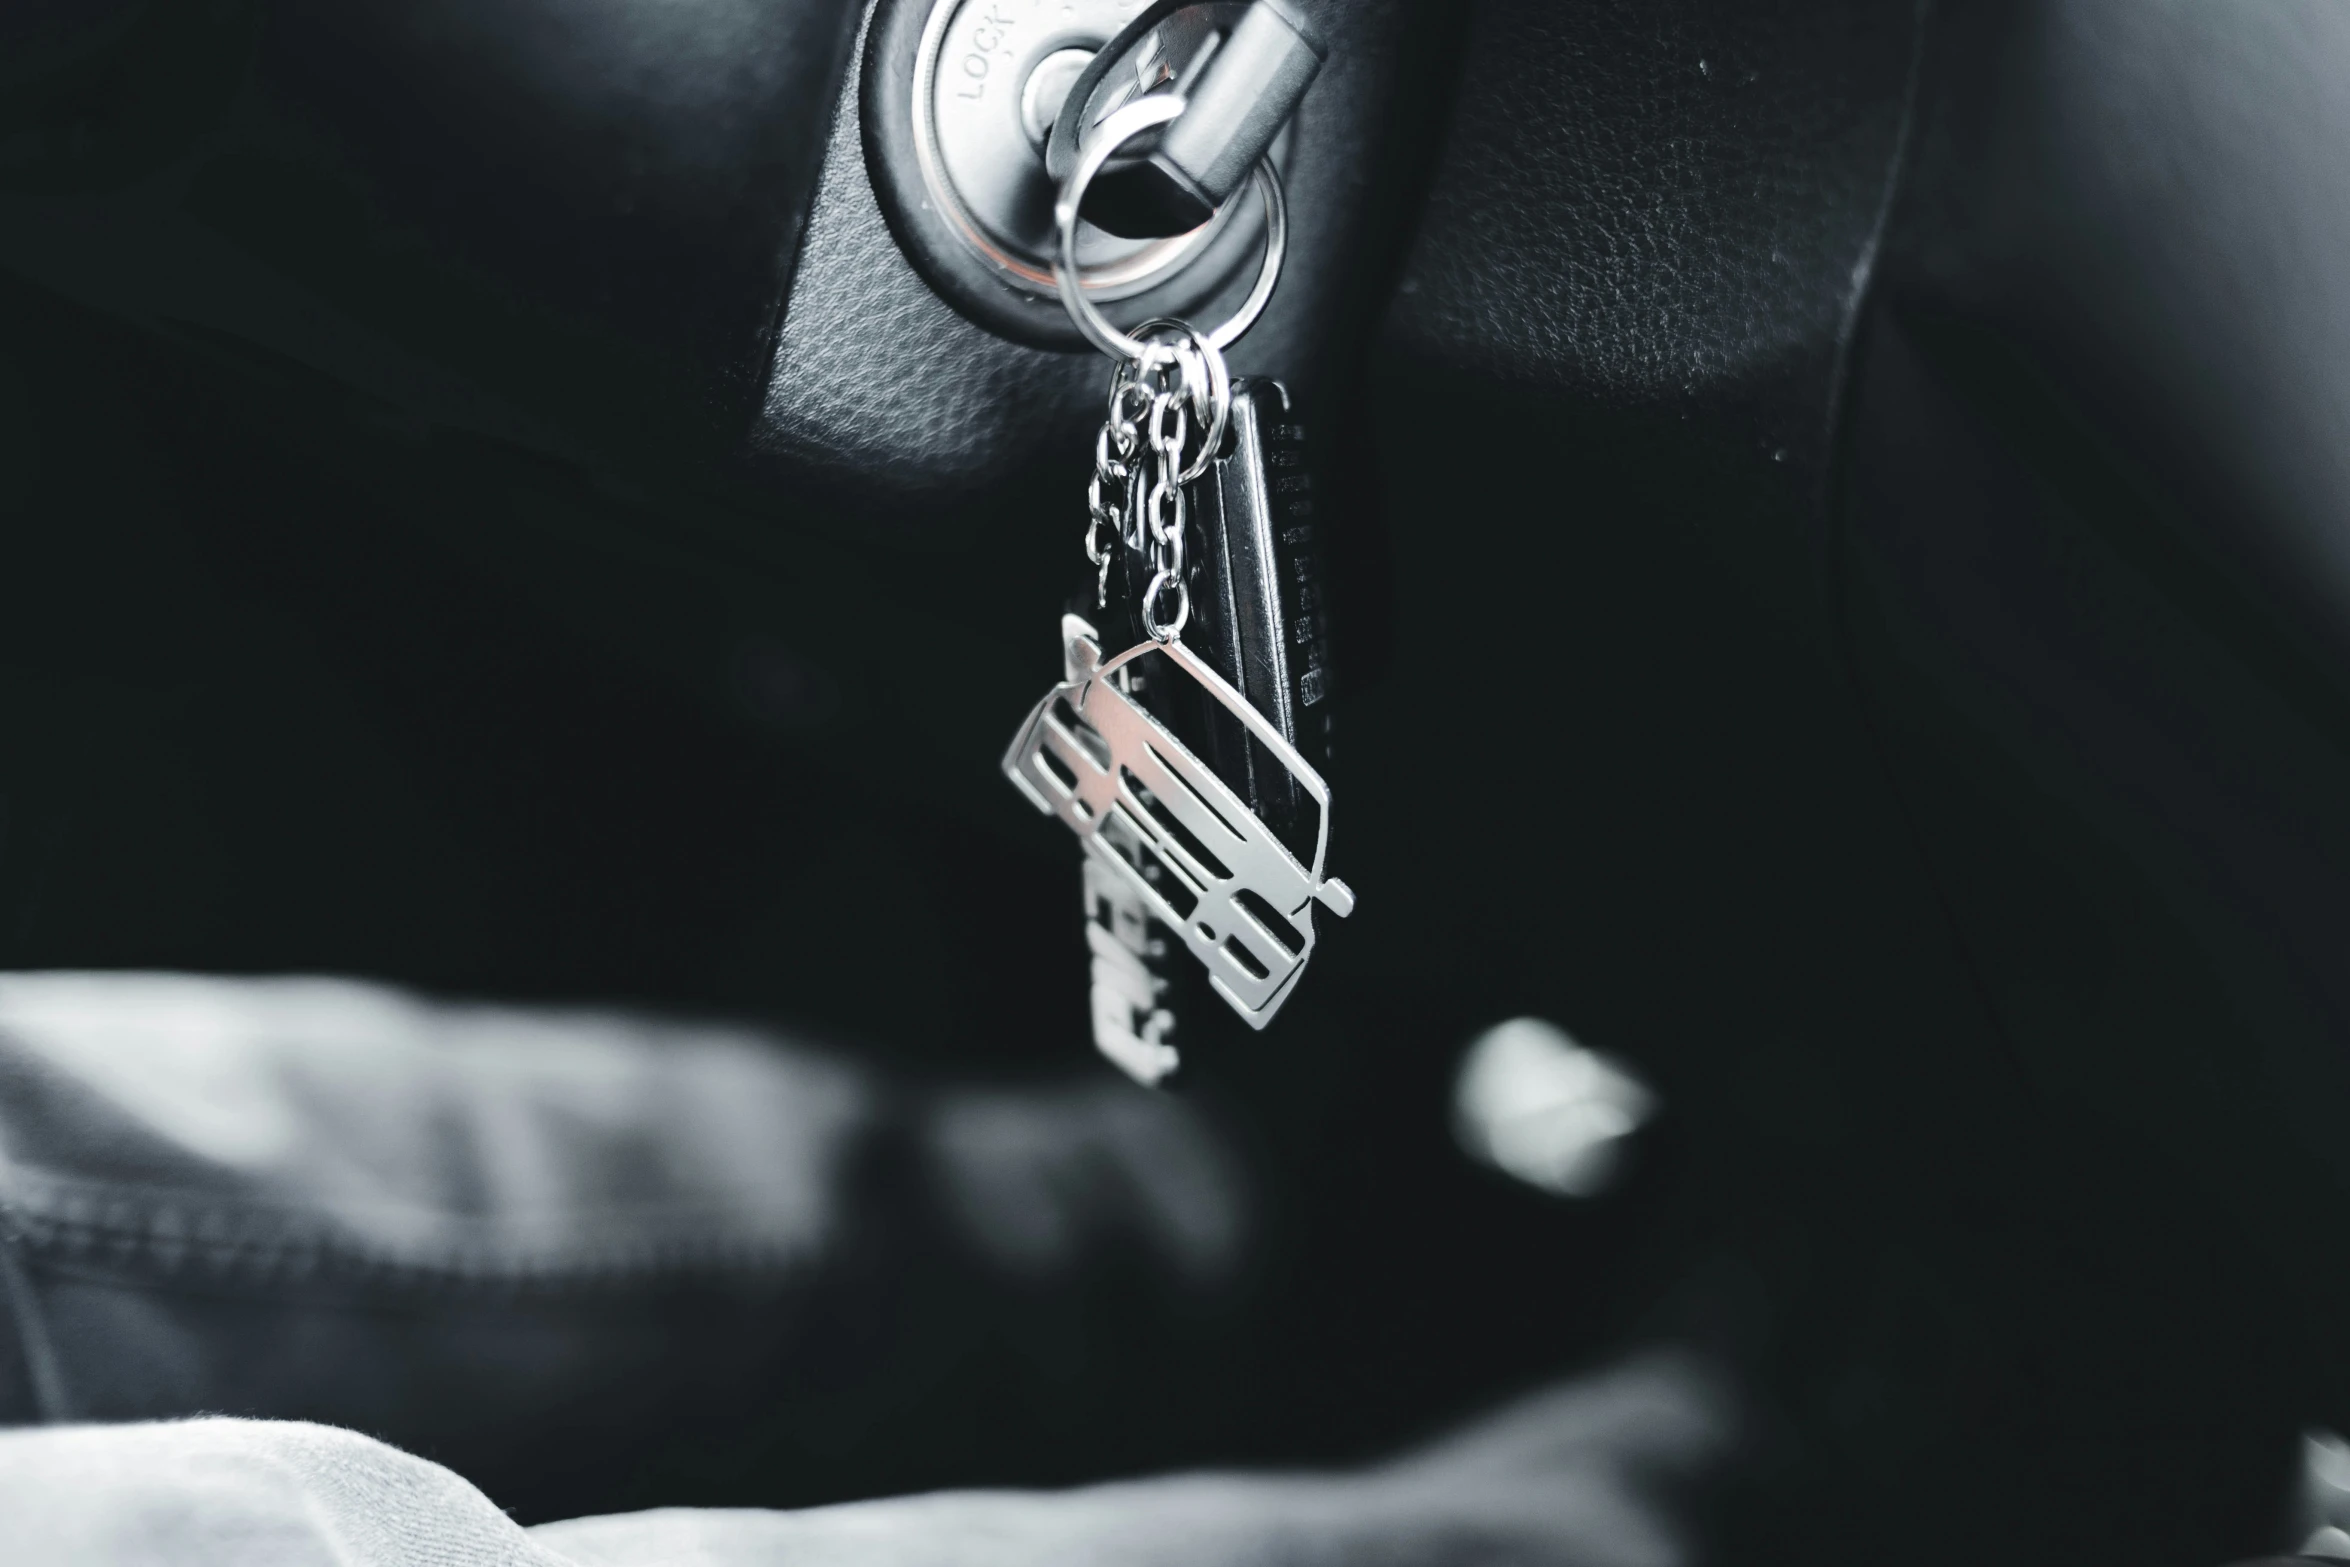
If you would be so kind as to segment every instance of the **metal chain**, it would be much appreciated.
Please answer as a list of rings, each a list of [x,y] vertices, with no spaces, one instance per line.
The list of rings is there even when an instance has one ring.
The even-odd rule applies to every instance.
[[[1084,552],[1097,571],[1097,608],[1106,607],[1110,568],[1122,537],[1121,514],[1124,510],[1132,461],[1141,438],[1138,423],[1125,415],[1120,388],[1113,386],[1109,413],[1096,439],[1094,471],[1088,485],[1088,522]]]
[[[1188,506],[1186,486],[1206,473],[1222,441],[1229,417],[1231,383],[1221,352],[1197,330],[1182,322],[1156,321],[1137,330],[1143,354],[1119,365],[1112,378],[1107,414],[1096,441],[1094,471],[1088,486],[1087,558],[1097,569],[1097,607],[1106,607],[1110,565],[1119,541],[1148,556],[1152,573],[1138,606],[1145,629],[1157,642],[1178,639],[1191,611],[1187,586]]]

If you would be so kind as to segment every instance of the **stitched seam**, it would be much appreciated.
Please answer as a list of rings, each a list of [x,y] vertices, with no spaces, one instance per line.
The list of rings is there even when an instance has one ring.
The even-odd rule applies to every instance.
[[[255,1291],[279,1294],[308,1290],[416,1293],[480,1293],[501,1298],[586,1291],[622,1293],[703,1285],[767,1289],[792,1285],[815,1271],[805,1256],[732,1257],[713,1253],[627,1259],[605,1266],[495,1261],[481,1267],[446,1261],[424,1262],[328,1251],[287,1250],[265,1253],[183,1253],[162,1257],[116,1239],[103,1245],[26,1246],[21,1256],[44,1275],[75,1278],[112,1287],[202,1292],[217,1290],[240,1296]]]
[[[151,1237],[46,1224],[26,1235],[20,1253],[46,1267],[68,1267],[96,1276],[119,1277],[127,1271],[158,1279],[191,1279],[225,1283],[392,1282],[532,1288],[579,1284],[625,1286],[653,1279],[701,1276],[787,1275],[801,1270],[809,1260],[806,1249],[719,1241],[677,1243],[659,1242],[599,1256],[516,1255],[485,1250],[477,1254],[403,1255],[361,1245],[333,1242],[287,1242],[244,1245],[158,1245]]]
[[[29,1256],[164,1272],[396,1275],[519,1282],[604,1278],[624,1280],[658,1272],[777,1272],[794,1267],[820,1246],[823,1237],[758,1235],[698,1205],[611,1210],[595,1235],[544,1239],[499,1224],[419,1209],[397,1210],[443,1232],[405,1245],[333,1229],[307,1210],[171,1195],[17,1171],[10,1210],[19,1249]]]

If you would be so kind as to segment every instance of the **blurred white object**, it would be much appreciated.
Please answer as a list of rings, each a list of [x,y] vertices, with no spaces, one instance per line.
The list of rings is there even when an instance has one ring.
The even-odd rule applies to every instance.
[[[2350,1559],[2350,1531],[2342,1526],[2350,1521],[2350,1444],[2332,1430],[2316,1429],[2303,1432],[2302,1517],[2301,1527],[2310,1531],[2296,1553],[2305,1557]]]
[[[1654,1114],[1655,1095],[1625,1067],[1582,1046],[1559,1026],[1538,1018],[1520,1016],[1488,1028],[1469,1046],[1454,1087],[1454,1130],[1457,1141],[1470,1156],[1545,1192],[1584,1199],[1602,1192],[1615,1176],[1623,1141]]]
[[[2350,1533],[2340,1528],[2329,1525],[2315,1530],[2298,1550],[2300,1556],[2336,1559],[2350,1559]]]
[[[1018,1567],[1075,1562],[1104,1567],[1376,1561],[1391,1567],[1448,1567],[1466,1560],[1604,1567],[1682,1567],[1696,1559],[1683,1519],[1662,1499],[1717,1468],[1733,1449],[1735,1411],[1726,1381],[1691,1355],[1647,1355],[1537,1392],[1419,1449],[1352,1472],[1167,1474],[1061,1490],[935,1492],[787,1511],[669,1507],[522,1527],[458,1473],[357,1432],[301,1422],[220,1418],[30,1427],[0,1431],[0,1541],[8,1567],[381,1567],[761,1567],[787,1562],[842,1567]]]

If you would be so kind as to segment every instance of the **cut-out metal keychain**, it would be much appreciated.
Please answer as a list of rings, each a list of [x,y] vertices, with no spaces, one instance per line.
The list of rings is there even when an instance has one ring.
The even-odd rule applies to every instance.
[[[1325,870],[1330,821],[1330,787],[1300,741],[1322,750],[1320,709],[1329,692],[1310,501],[1286,394],[1276,382],[1231,382],[1222,351],[1255,321],[1275,287],[1286,249],[1286,214],[1277,173],[1263,160],[1253,176],[1266,216],[1265,263],[1239,311],[1211,333],[1164,319],[1125,334],[1105,320],[1075,281],[1076,223],[1088,184],[1122,146],[1182,114],[1183,99],[1161,94],[1132,102],[1108,116],[1087,139],[1058,199],[1061,294],[1079,328],[1116,361],[1090,489],[1086,555],[1095,569],[1091,613],[1063,616],[1064,679],[1036,705],[1005,755],[1003,771],[1039,809],[1065,822],[1083,843],[1095,1044],[1140,1081],[1157,1082],[1177,1065],[1167,960],[1178,945],[1204,966],[1210,986],[1251,1028],[1263,1028],[1293,993],[1315,945],[1314,907],[1349,915],[1354,894]]]

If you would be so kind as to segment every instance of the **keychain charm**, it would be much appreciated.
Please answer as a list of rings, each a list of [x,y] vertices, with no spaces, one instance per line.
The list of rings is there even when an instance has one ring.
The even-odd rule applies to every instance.
[[[1327,686],[1310,506],[1286,395],[1276,382],[1231,383],[1222,353],[1260,314],[1277,280],[1286,245],[1286,210],[1269,160],[1253,173],[1266,213],[1266,259],[1240,311],[1210,334],[1167,319],[1124,333],[1103,318],[1075,281],[1076,216],[1088,184],[1120,146],[1182,114],[1182,98],[1158,94],[1110,114],[1083,147],[1058,200],[1061,293],[1076,324],[1116,362],[1087,498],[1091,612],[1062,617],[1063,680],[1034,707],[1004,756],[1003,772],[1039,810],[1059,818],[1082,842],[1096,1047],[1136,1079],[1155,1084],[1177,1065],[1167,960],[1180,948],[1204,967],[1211,988],[1252,1028],[1262,1030],[1292,994],[1315,946],[1314,906],[1348,916],[1355,895],[1326,871],[1330,787],[1298,742],[1319,739]]]
[[[1039,809],[1058,816],[1080,836],[1092,865],[1123,884],[1150,915],[1180,937],[1208,971],[1211,985],[1252,1028],[1262,1029],[1287,998],[1315,945],[1312,907],[1317,901],[1341,917],[1352,913],[1355,897],[1344,882],[1324,876],[1329,796],[1325,781],[1245,698],[1176,637],[1142,643],[1104,661],[1092,626],[1072,614],[1062,620],[1067,678],[1035,708],[1005,757],[1005,771]],[[1195,682],[1277,759],[1320,816],[1310,866],[1302,864],[1233,789],[1129,694],[1128,667],[1155,656]]]

